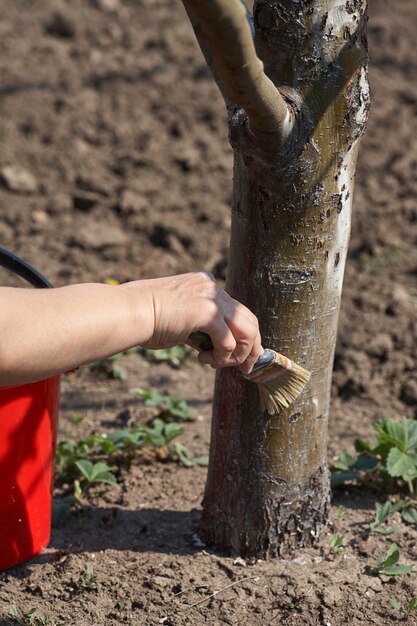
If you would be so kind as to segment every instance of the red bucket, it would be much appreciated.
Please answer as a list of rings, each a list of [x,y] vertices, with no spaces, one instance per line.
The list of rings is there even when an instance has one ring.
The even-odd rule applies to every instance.
[[[59,403],[60,377],[55,377],[50,379],[17,387],[0,389],[0,569],[5,569],[31,559],[48,545],[50,537],[52,502],[52,489],[57,419],[58,419]]]
[[[59,407],[60,377],[56,376],[50,379],[14,387],[0,388],[0,569],[9,568],[32,558],[46,547],[50,538],[52,503],[52,489],[56,435]],[[24,261],[0,248],[0,265],[18,274],[37,287],[50,287],[49,283],[35,270]]]

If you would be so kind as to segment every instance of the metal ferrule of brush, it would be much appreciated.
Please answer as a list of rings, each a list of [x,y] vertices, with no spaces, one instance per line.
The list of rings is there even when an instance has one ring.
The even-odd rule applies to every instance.
[[[275,358],[275,353],[272,349],[267,348],[265,350],[264,348],[264,353],[259,357],[255,363],[251,372],[252,373],[261,369],[269,365],[274,362]]]

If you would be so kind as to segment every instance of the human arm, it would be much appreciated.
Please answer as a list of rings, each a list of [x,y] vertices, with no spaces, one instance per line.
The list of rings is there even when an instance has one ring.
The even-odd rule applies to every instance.
[[[216,367],[239,365],[243,373],[248,373],[262,350],[257,321],[254,315],[245,307],[234,300],[220,288],[211,276],[202,271],[165,278],[135,281],[121,285],[81,284],[52,289],[0,288],[0,387],[34,381],[67,371],[79,365],[102,359],[135,346],[154,348],[168,347],[181,343],[190,343],[188,335],[197,330],[210,334],[214,347],[213,351],[199,353],[200,361]]]

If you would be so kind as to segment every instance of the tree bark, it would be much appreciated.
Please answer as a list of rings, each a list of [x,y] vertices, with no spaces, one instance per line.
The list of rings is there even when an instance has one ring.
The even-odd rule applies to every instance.
[[[259,319],[264,345],[283,353],[313,373],[310,384],[290,408],[272,417],[260,411],[257,386],[244,380],[234,368],[221,371],[216,380],[209,468],[203,507],[202,536],[207,544],[243,555],[266,558],[284,554],[297,546],[313,544],[329,517],[329,480],[326,457],[327,433],[331,378],[344,269],[349,237],[354,176],[359,141],[365,127],[369,105],[366,33],[366,0],[257,0],[254,10],[256,52],[264,64],[265,73],[278,89],[294,119],[290,134],[276,134],[273,142],[253,130],[247,111],[237,104],[230,117],[230,140],[235,153],[231,242],[226,291],[252,309]]]

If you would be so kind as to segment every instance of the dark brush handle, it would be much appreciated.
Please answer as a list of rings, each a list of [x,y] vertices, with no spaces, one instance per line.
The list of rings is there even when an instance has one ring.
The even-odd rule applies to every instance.
[[[209,335],[206,333],[199,331],[197,331],[192,333],[189,337],[194,344],[199,348],[204,351],[213,349],[213,344]],[[274,351],[269,349],[265,349],[263,354],[259,357],[253,367],[252,372],[262,368],[270,364],[274,361]]]

